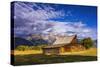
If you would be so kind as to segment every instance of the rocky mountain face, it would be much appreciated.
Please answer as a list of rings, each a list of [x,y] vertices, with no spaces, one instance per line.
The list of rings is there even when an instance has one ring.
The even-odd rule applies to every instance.
[[[27,40],[43,40],[47,42],[48,44],[52,44],[56,39],[56,36],[48,34],[44,35],[45,34],[34,34],[32,35],[28,37],[27,36]]]
[[[48,45],[52,43],[53,43],[54,39],[55,38],[51,37],[48,35],[34,34],[29,36],[24,38],[20,37],[14,37],[14,46],[16,47],[20,45],[25,45],[32,46],[35,45],[33,46],[38,45]]]
[[[67,36],[63,35],[59,35],[49,34],[31,34],[33,35],[29,35],[29,36],[25,38],[17,37],[13,38],[15,39],[15,46],[22,45],[52,45],[56,40],[57,39],[63,38]]]
[[[34,34],[28,37],[27,39],[30,40],[43,40],[47,42],[49,44],[53,44],[56,40],[57,39],[68,37],[65,35],[55,35],[51,33],[49,34]]]

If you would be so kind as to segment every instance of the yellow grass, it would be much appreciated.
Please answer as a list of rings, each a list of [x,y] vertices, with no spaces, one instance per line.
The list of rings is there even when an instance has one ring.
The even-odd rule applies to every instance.
[[[76,52],[71,52],[61,53],[61,55],[76,55],[89,56],[97,56],[97,48],[90,48],[90,49],[82,51]],[[21,51],[15,50],[11,52],[11,54],[16,55],[22,55],[35,54],[42,54],[43,53],[42,50],[33,50]]]
[[[42,52],[42,50],[31,50],[21,51],[15,50],[11,52],[11,54],[16,55],[22,55],[35,54],[41,54]]]
[[[91,48],[83,51],[75,52],[70,52],[62,53],[62,55],[76,55],[89,56],[97,56],[97,48]]]

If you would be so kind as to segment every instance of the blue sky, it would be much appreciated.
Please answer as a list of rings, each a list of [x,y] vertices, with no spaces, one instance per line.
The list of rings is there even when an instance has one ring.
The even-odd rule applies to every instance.
[[[74,21],[78,22],[76,21],[82,21],[88,25],[90,27],[97,27],[96,24],[97,26],[96,22],[97,24],[97,17],[96,12],[97,14],[97,8],[93,6],[92,7],[90,6],[79,6],[75,5],[77,6],[73,5],[57,5],[59,6],[54,8],[57,10],[63,10],[65,13],[66,14],[70,13],[69,16],[64,16],[61,18],[56,18],[52,20],[61,21],[67,22],[65,21],[76,22]]]
[[[14,21],[15,28],[14,26],[15,33],[14,31],[15,36],[19,36],[33,34],[41,33],[43,34],[47,34],[51,32],[56,35],[57,34],[66,35],[70,35],[68,36],[72,35],[77,34],[79,38],[90,37],[94,39],[98,38],[97,37],[97,8],[94,6],[85,6],[73,5],[59,4],[55,4],[39,3],[23,2],[15,2],[14,5],[14,16],[11,18],[14,18],[15,22]]]

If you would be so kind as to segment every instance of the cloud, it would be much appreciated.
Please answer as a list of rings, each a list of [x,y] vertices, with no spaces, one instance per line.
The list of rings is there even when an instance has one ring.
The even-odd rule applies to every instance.
[[[19,3],[15,3],[15,16],[18,17],[32,21],[32,19],[35,20],[47,20],[48,19],[60,17],[64,16],[64,12],[62,10],[58,11],[55,11],[55,9],[49,6],[48,6],[41,4],[41,6],[36,5],[38,4],[33,3],[31,6],[31,8],[29,4],[21,3],[23,2],[17,2]]]
[[[14,23],[15,27],[14,30],[17,31],[16,34],[17,32],[18,34],[18,29],[20,33],[21,30],[23,34],[24,32],[26,35],[26,31],[27,32],[31,33],[29,34],[34,33],[38,33],[42,31],[43,30],[48,27],[49,28],[52,24],[47,23],[46,19],[47,20],[54,18],[58,18],[64,16],[64,12],[62,10],[58,11],[54,11],[56,10],[52,7],[48,6],[42,4],[38,5],[34,3],[31,3],[27,4],[23,2],[16,2],[14,5],[14,16],[15,22]]]
[[[96,31],[97,33],[96,29],[91,28],[87,27],[87,25],[82,22],[78,21],[80,22],[61,22],[57,21],[59,22],[55,21],[57,22],[54,21],[50,22],[54,25],[50,28],[43,31],[44,32],[48,33],[46,32],[50,33],[51,32],[55,34],[69,35],[75,35],[76,33],[79,38],[90,37],[94,39],[96,39],[96,33],[97,35]]]
[[[15,24],[14,30],[15,30],[14,34],[17,36],[23,35],[36,34],[38,33],[47,34],[51,32],[55,34],[66,35],[66,34],[69,35],[77,34],[79,38],[89,37],[96,38],[97,31],[95,29],[91,28],[88,27],[87,24],[83,24],[85,23],[81,21],[77,22],[68,22],[54,21],[49,19],[59,18],[63,18],[61,17],[68,15],[72,16],[72,14],[69,10],[66,15],[65,12],[62,10],[58,10],[58,11],[56,10],[52,7],[48,5],[40,4],[39,5],[35,3],[31,3],[27,4],[22,2],[16,2],[15,4],[14,21],[15,19],[14,26]]]

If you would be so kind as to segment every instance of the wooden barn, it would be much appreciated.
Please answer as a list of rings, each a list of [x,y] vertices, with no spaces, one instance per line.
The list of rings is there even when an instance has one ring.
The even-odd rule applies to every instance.
[[[53,44],[43,47],[43,54],[48,55],[54,55],[52,54],[57,55],[61,55],[59,54],[73,51],[79,51],[85,49],[83,46],[78,44],[77,41],[77,36],[75,35],[71,35],[73,36],[62,36],[56,37],[56,39]]]

